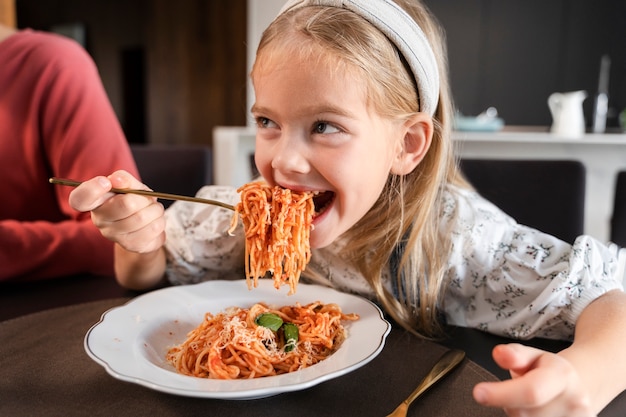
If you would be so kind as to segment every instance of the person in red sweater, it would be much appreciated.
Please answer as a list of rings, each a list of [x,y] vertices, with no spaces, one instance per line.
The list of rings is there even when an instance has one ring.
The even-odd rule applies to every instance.
[[[75,41],[59,35],[27,29],[18,31],[0,24],[0,193],[0,281],[39,280],[85,273],[113,276],[113,244],[93,225],[89,213],[79,213],[69,206],[68,199],[71,188],[49,184],[48,179],[54,176],[81,180],[123,169],[138,174],[128,143],[102,84],[95,64],[87,52]]]

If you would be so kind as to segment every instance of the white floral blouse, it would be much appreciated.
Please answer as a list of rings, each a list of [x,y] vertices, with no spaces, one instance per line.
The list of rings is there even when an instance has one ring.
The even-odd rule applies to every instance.
[[[441,217],[442,229],[451,234],[453,247],[449,258],[445,295],[440,306],[449,324],[477,328],[492,333],[520,339],[539,337],[571,339],[577,317],[591,301],[610,290],[622,288],[625,257],[615,244],[605,245],[589,236],[579,236],[572,246],[556,238],[520,224],[473,191],[447,186]],[[228,232],[233,212],[212,206],[177,201],[166,212],[166,246],[168,257],[168,280],[174,284],[188,284],[214,279],[243,279],[244,243],[241,229],[231,237]],[[327,275],[329,285],[343,291],[373,297],[373,293],[362,276],[336,254],[338,243],[313,252],[312,262]],[[198,191],[198,196],[236,204],[240,200],[236,190],[230,187],[208,186]]]

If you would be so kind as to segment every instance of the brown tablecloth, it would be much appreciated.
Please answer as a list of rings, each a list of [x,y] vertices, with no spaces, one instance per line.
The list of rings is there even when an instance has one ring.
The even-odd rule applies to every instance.
[[[421,340],[399,328],[391,331],[383,351],[367,365],[348,374],[301,391],[282,394],[264,399],[234,401],[192,398],[166,394],[116,379],[88,357],[84,350],[83,341],[86,332],[108,308],[125,303],[126,298],[86,303],[44,311],[0,322],[0,415],[16,417],[23,416],[184,416],[188,415],[233,416],[249,415],[260,416],[386,416],[411,392],[446,348],[437,344]],[[476,404],[471,397],[472,386],[481,381],[496,380],[494,376],[467,358],[456,370],[414,403],[409,410],[409,415],[423,417],[470,416],[504,416],[500,410],[486,408]]]

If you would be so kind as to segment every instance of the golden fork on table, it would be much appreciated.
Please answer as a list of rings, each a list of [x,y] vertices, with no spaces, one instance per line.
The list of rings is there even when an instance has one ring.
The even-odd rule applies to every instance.
[[[195,197],[191,197],[173,194],[145,190],[112,188],[110,191],[114,193],[123,194],[135,194],[153,197],[168,200],[177,200],[215,205],[234,211],[235,207],[232,205],[224,203],[219,201]],[[49,179],[49,183],[75,187],[81,184],[81,182],[68,179],[58,178],[54,177]]]
[[[465,357],[465,352],[458,350],[449,350],[441,357],[412,393],[390,414],[386,417],[406,417],[408,409],[411,403],[437,382],[460,364]]]

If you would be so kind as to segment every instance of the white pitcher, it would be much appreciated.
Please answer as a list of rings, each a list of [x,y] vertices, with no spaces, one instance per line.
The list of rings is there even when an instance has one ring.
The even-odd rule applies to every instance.
[[[575,138],[579,138],[583,136],[585,132],[585,122],[582,105],[587,96],[586,91],[577,91],[561,93],[557,92],[550,95],[548,99],[548,105],[553,119],[553,123],[551,127],[551,132],[556,135],[564,137]]]

